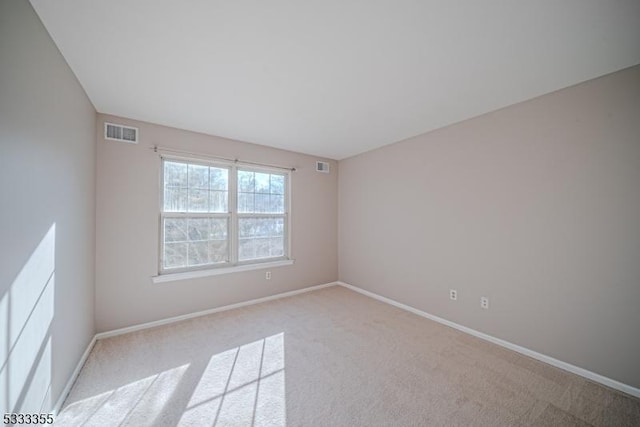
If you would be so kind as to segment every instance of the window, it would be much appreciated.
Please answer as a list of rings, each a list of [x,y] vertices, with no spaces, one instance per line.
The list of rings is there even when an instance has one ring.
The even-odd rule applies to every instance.
[[[288,187],[289,173],[263,168],[243,167],[198,161],[162,158],[162,183],[160,273],[168,273],[256,263],[288,259]]]
[[[285,176],[281,174],[266,173],[249,170],[237,170],[238,189],[237,193],[238,207],[238,261],[245,261],[268,258],[282,258],[285,254],[285,225],[286,221],[285,206]]]

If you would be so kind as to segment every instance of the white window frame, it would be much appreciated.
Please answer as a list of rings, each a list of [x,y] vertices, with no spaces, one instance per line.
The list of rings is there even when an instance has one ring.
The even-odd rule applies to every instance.
[[[235,247],[233,252],[235,264],[239,266],[244,265],[283,260],[289,260],[290,246],[289,232],[290,226],[290,206],[289,202],[290,198],[290,194],[289,190],[291,177],[291,172],[286,170],[257,166],[253,165],[247,166],[240,164],[233,169],[234,177],[234,198],[235,208],[233,218],[233,226],[235,233],[232,237],[234,247],[239,245],[239,220],[242,218],[263,218],[267,217],[274,218],[283,218],[284,226],[283,236],[284,240],[283,251],[283,256],[257,259],[242,261],[239,260],[239,248]],[[284,202],[284,214],[262,213],[239,213],[237,207],[237,177],[238,171],[242,171],[283,175],[285,177]]]
[[[158,276],[153,277],[154,283],[197,277],[203,277],[213,275],[293,264],[291,256],[291,170],[238,162],[229,162],[182,156],[161,154],[160,159],[160,183]],[[220,213],[206,213],[164,212],[164,161],[172,161],[228,169],[228,212]],[[229,261],[192,267],[164,268],[164,218],[182,218],[180,217],[228,218],[227,244],[228,256]],[[283,175],[285,179],[284,202],[284,214],[258,213],[239,213],[237,201],[238,171],[245,171]],[[239,261],[239,218],[272,217],[284,219],[284,234],[283,256],[256,259],[243,261]]]

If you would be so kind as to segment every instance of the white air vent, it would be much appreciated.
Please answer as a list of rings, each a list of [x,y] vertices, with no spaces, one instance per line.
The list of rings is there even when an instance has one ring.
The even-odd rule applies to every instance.
[[[329,173],[330,167],[329,163],[327,162],[317,161],[316,164],[316,171],[318,172]]]
[[[137,144],[138,142],[138,128],[131,127],[109,123],[105,123],[105,139],[109,140],[113,140]]]

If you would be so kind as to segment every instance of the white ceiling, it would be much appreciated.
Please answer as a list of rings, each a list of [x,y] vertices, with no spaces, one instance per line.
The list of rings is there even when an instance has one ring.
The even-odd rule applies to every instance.
[[[335,159],[341,159],[640,63],[640,1],[636,0],[421,0],[267,0],[189,0],[30,0],[35,9],[99,112],[107,113]]]

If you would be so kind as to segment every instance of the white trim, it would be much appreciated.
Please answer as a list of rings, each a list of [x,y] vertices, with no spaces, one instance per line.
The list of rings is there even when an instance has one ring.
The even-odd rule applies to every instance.
[[[256,299],[165,319],[99,333],[94,336],[81,358],[52,410],[53,414],[57,415],[61,408],[97,340],[111,337],[207,315],[292,296],[338,285],[372,298],[434,321],[495,344],[533,358],[556,367],[575,374],[636,397],[640,397],[640,389],[631,386],[534,351],[433,315],[418,309],[340,281],[336,281]]]
[[[230,170],[235,163],[236,162],[224,159],[220,159],[215,157],[209,157],[203,156],[195,157],[182,155],[170,154],[172,153],[166,154],[162,151],[158,151],[159,156],[162,160],[166,160],[173,161],[180,163],[189,163],[220,168],[226,169]]]
[[[292,214],[291,216],[292,208],[292,197],[293,193],[292,186],[293,181],[292,178],[293,171],[289,170],[286,176],[285,189],[285,194],[286,198],[285,202],[286,216],[285,231],[286,245],[286,255],[289,259],[293,259],[292,248]]]
[[[165,147],[155,146],[149,148],[151,149],[161,157],[171,158],[188,161],[200,161],[205,160],[228,165],[235,165],[247,167],[256,167],[273,170],[279,172],[283,170],[292,172],[296,171],[296,167],[267,164],[262,163],[222,157],[204,153],[199,153]]]
[[[96,339],[102,339],[151,328],[194,318],[216,313],[257,304],[270,301],[284,298],[325,288],[338,285],[337,281],[329,283],[322,284],[260,298],[201,311],[159,320],[118,329],[104,332],[96,334]]]
[[[238,169],[232,165],[229,170],[228,183],[228,197],[227,199],[229,215],[227,233],[227,241],[228,243],[227,248],[228,260],[232,267],[237,265],[239,250],[238,215],[237,217],[238,199]]]
[[[94,336],[88,345],[85,351],[79,360],[74,370],[66,384],[57,401],[51,412],[56,416],[60,410],[70,391],[79,374],[87,359],[97,340],[97,335]]]
[[[337,284],[346,288],[382,302],[386,303],[425,318],[429,319],[492,343],[564,370],[636,397],[640,397],[640,389],[593,372],[529,349],[461,325],[388,298],[343,282],[338,281]]]
[[[89,355],[98,340],[154,327],[168,324],[206,315],[252,305],[296,295],[338,285],[337,281],[305,288],[238,303],[197,312],[187,314],[123,328],[95,334],[77,364],[76,367],[68,380],[55,405],[51,411],[55,417],[58,414]]]
[[[291,170],[278,170],[268,166],[244,166],[237,161],[228,165],[203,159],[185,159],[167,155],[160,153],[159,216],[158,275],[151,277],[154,283],[208,276],[230,273],[237,271],[246,271],[242,269],[234,269],[242,265],[257,264],[292,259],[291,244]],[[227,259],[218,267],[210,265],[200,266],[189,266],[168,269],[164,267],[165,244],[165,218],[192,218],[225,218],[227,222]],[[193,164],[227,170],[227,212],[173,212],[165,211],[165,185],[164,180],[165,162],[181,163],[187,166]],[[284,180],[284,213],[240,213],[238,205],[238,195],[239,175],[240,171],[255,173],[267,173],[274,175],[282,176]],[[239,221],[243,218],[282,218],[284,226],[283,239],[285,244],[283,248],[283,255],[262,260],[258,259],[240,261],[239,248],[240,237],[239,232]],[[208,272],[210,268],[212,272],[193,276],[188,275],[182,276],[178,274],[201,270]],[[161,279],[166,274],[174,279]]]
[[[199,278],[226,274],[260,269],[273,268],[284,266],[293,265],[295,261],[291,259],[268,262],[256,263],[232,266],[233,267],[224,267],[201,270],[185,271],[183,272],[164,274],[151,277],[153,283],[161,283],[182,280]]]

